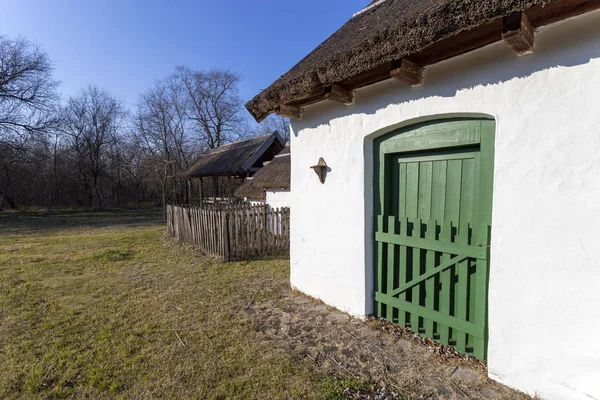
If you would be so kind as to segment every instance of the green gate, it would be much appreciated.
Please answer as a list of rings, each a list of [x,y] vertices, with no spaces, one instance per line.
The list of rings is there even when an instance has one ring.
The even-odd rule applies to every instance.
[[[487,359],[487,310],[490,230],[492,201],[494,137],[495,124],[493,120],[471,119],[454,119],[431,122],[396,131],[376,140],[374,144],[375,173],[376,257],[376,315],[409,328],[414,331],[481,359]]]

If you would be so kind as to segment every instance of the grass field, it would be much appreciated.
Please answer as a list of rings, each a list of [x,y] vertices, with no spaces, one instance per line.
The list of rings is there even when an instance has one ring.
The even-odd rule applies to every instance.
[[[164,240],[160,213],[121,212],[117,213],[66,213],[47,217],[36,214],[5,214],[0,217],[0,398],[40,397],[61,398],[72,396],[94,398],[120,397],[207,398],[280,398],[290,396],[319,397],[319,392],[322,380],[312,374],[306,361],[292,355],[272,351],[267,344],[255,340],[246,321],[237,317],[237,310],[253,300],[277,296],[277,287],[286,284],[288,277],[288,260],[280,259],[225,265],[205,258]]]
[[[166,239],[160,211],[118,211],[99,213],[62,212],[47,217],[40,213],[0,213],[0,399],[34,398],[175,398],[222,399],[357,398],[362,394],[394,388],[380,399],[437,398],[487,398],[506,399],[529,398],[486,379],[483,367],[431,354],[431,347],[397,337],[379,323],[358,321],[289,289],[289,261],[284,257],[225,264]]]

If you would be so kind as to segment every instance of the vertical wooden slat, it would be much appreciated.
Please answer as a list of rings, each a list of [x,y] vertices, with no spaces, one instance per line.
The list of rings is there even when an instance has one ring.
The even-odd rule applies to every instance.
[[[418,237],[420,228],[417,221],[418,211],[419,175],[419,164],[414,162],[406,164],[406,183],[401,195],[405,197],[405,212],[408,219],[409,227],[409,236],[413,236]],[[410,274],[413,280],[420,275],[420,249],[416,248],[409,248],[412,264],[408,266],[411,268]],[[420,285],[416,285],[410,289],[411,302],[415,304],[419,304],[420,294]],[[419,332],[419,317],[416,313],[411,313],[410,318],[411,329],[415,332]]]
[[[377,253],[377,277],[376,286],[375,290],[379,292],[383,292],[383,251],[384,243],[378,240],[377,245],[378,250]],[[377,232],[384,232],[383,217],[382,215],[377,215]],[[382,318],[383,314],[383,306],[379,301],[376,306],[377,310],[377,316]]]
[[[489,248],[490,238],[490,232],[489,229],[478,235],[478,237],[488,250],[488,260],[474,260],[476,267],[476,281],[475,298],[471,300],[471,305],[475,308],[474,319],[472,322],[479,326],[485,327],[487,323],[487,305],[488,295],[487,291],[488,273]],[[473,343],[474,347],[474,356],[480,359],[485,359],[486,353],[486,337],[482,338],[476,338]]]
[[[421,248],[412,248],[412,280],[416,279],[420,276],[421,264]],[[421,305],[420,298],[421,300],[421,283],[412,287],[412,303],[414,304]],[[416,218],[412,220],[412,229],[411,236],[417,238],[421,238],[421,221]],[[411,316],[411,329],[416,333],[418,333],[420,329],[420,318],[418,314],[412,313]]]
[[[241,248],[242,258],[246,258],[247,256],[247,252],[245,240],[246,229],[244,211],[241,207],[238,211],[239,215],[240,227],[240,244]]]
[[[434,227],[430,220],[431,216],[432,198],[433,162],[419,162],[419,185],[418,208],[418,217],[423,223],[425,230],[424,235],[426,239],[435,239],[431,234]],[[434,279],[431,278],[420,284],[420,290],[425,297],[423,306],[433,309],[434,291]],[[435,252],[424,250],[421,253],[422,256],[420,268],[421,273],[426,272],[434,267],[434,262]],[[433,337],[433,330],[434,320],[423,318],[423,327],[427,336]]]
[[[445,218],[444,214],[446,190],[446,173],[447,161],[443,160],[434,162],[432,168],[432,191],[431,214],[431,219],[439,221],[443,221]]]
[[[398,194],[399,192],[398,199],[398,217],[402,218],[406,216],[406,199],[407,187],[406,189],[407,183],[407,163],[399,163],[399,181]]]
[[[211,240],[212,238],[211,245],[211,251],[212,255],[216,255],[216,237],[215,216],[215,210],[210,210],[209,213],[210,220],[209,224],[211,231]]]
[[[222,222],[223,213],[220,209],[218,212],[217,210],[218,231],[219,251],[219,255],[222,256],[224,255],[224,251],[223,230],[223,220]]]
[[[254,254],[262,254],[260,243],[260,219],[259,210],[255,205],[252,212],[253,216],[252,218],[253,230],[252,237],[254,252]]]
[[[414,222],[418,216],[418,204],[419,182],[419,163],[408,163],[406,165],[407,173],[405,189],[402,193],[406,199],[406,216]]]
[[[230,243],[230,258],[232,261],[236,260],[237,254],[236,255],[237,250],[235,240],[235,214],[231,208],[229,211],[228,209],[229,225],[229,239],[228,239]]]
[[[250,207],[248,210],[248,225],[249,229],[248,234],[248,241],[249,251],[251,256],[254,256],[254,251],[253,234],[254,230],[253,223],[254,222],[253,215],[253,209]]]
[[[223,251],[223,260],[226,262],[230,261],[229,253],[228,232],[227,212],[226,211],[222,211],[222,224],[223,228],[222,229]]]
[[[440,296],[440,309],[439,311],[447,315],[450,315],[450,302],[452,279],[451,268],[441,272],[441,276],[440,281],[441,281]],[[450,221],[444,221],[441,227],[439,238],[440,241],[446,243],[450,243],[451,237],[452,225]],[[438,324],[438,332],[440,336],[440,342],[447,345],[449,344],[450,336],[450,327]],[[452,255],[445,253],[440,258],[440,262],[444,263],[450,259]]]
[[[458,225],[460,218],[460,205],[462,165],[462,160],[449,160],[447,167],[446,190],[445,219],[454,222]]]
[[[194,207],[190,207],[190,220],[191,232],[191,236],[190,241],[191,239],[192,244],[196,245],[196,241],[197,227],[195,219],[195,211],[196,211]]]
[[[407,283],[409,273],[408,269],[409,267],[407,258],[408,256],[408,251],[406,246],[399,246],[399,284],[402,285]],[[405,217],[400,220],[400,236],[408,236],[409,232],[408,219]],[[399,323],[405,326],[410,322],[410,315],[405,312],[401,312],[401,315],[399,315]],[[399,297],[399,298],[405,301],[409,300],[408,296],[407,291],[402,292]]]
[[[260,220],[261,227],[260,225],[261,230],[260,232],[261,236],[261,240],[263,250],[263,254],[269,254],[269,247],[267,241],[267,213],[264,207],[260,207],[260,216],[261,222]]]
[[[424,221],[428,221],[431,217],[432,189],[432,162],[419,162],[419,183],[418,206],[418,218]]]
[[[467,310],[468,290],[467,283],[468,275],[469,259],[468,258],[456,264],[456,272],[458,279],[456,286],[454,307],[455,306],[454,316],[462,320],[467,320]],[[466,335],[465,333],[455,329],[453,335],[456,342],[456,349],[461,352],[465,352],[466,348]],[[468,244],[468,225],[464,223],[459,228],[459,233],[455,239],[455,243]]]
[[[460,218],[459,225],[471,223],[473,222],[473,211],[474,189],[475,159],[466,159],[462,161],[461,182],[460,211]]]
[[[396,245],[389,243],[387,245],[388,256],[387,254],[387,286],[386,293],[390,293],[394,290],[395,272],[397,264],[395,254],[396,256]],[[388,233],[395,234],[396,232],[397,220],[395,216],[388,216]],[[394,310],[391,304],[387,304],[386,316],[387,320],[391,322],[398,322],[394,320]]]
[[[270,231],[270,215],[269,211],[267,207],[265,207],[265,222],[266,226],[265,233],[266,235],[267,253],[270,254],[272,250],[271,238]]]
[[[426,280],[425,287],[425,307],[431,310],[434,310],[435,289],[435,276],[434,276]],[[426,227],[425,238],[431,241],[435,241],[435,237],[436,221],[432,220],[429,220]],[[435,264],[436,252],[429,249],[426,253],[426,272],[427,272],[435,268]],[[428,318],[425,322],[425,334],[432,339],[434,335],[434,321]]]

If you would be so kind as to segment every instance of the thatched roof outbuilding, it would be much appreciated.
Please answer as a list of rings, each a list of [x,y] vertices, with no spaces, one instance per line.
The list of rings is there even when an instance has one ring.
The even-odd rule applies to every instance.
[[[302,107],[324,100],[332,100],[348,104],[353,102],[353,90],[393,77],[403,80],[410,84],[420,84],[422,69],[427,66],[503,39],[520,55],[533,50],[533,34],[535,28],[590,11],[600,7],[600,3],[594,0],[376,0],[354,16],[337,31],[286,73],[246,104],[248,110],[258,122],[273,112],[292,118],[301,118]]]
[[[251,176],[260,169],[265,161],[269,161],[285,147],[285,143],[277,131],[272,133],[273,134],[260,136],[244,140],[221,146],[217,148],[208,150],[200,156],[187,171],[187,176],[195,178],[214,176],[223,176],[242,177]]]
[[[265,200],[265,190],[290,190],[290,179],[291,163],[290,147],[286,146],[281,152],[251,178],[247,178],[239,188],[235,192],[235,197],[257,200]]]

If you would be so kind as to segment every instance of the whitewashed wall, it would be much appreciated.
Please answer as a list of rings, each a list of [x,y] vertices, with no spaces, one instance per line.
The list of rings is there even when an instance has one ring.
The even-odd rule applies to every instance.
[[[291,199],[291,192],[288,190],[266,190],[266,202],[270,207],[275,208],[290,207]]]
[[[600,13],[594,13],[542,29],[537,35],[535,54],[517,58],[502,42],[426,69],[426,86],[413,89],[391,80],[357,91],[355,106],[320,103],[305,109],[304,119],[292,122],[294,155],[292,162],[291,282],[294,287],[358,317],[373,312],[372,139],[401,126],[442,116],[489,115],[497,121],[489,310],[489,373],[494,379],[532,394],[536,391],[548,399],[581,399],[600,398],[600,191]],[[324,186],[309,167],[317,162],[322,156],[331,168]]]

